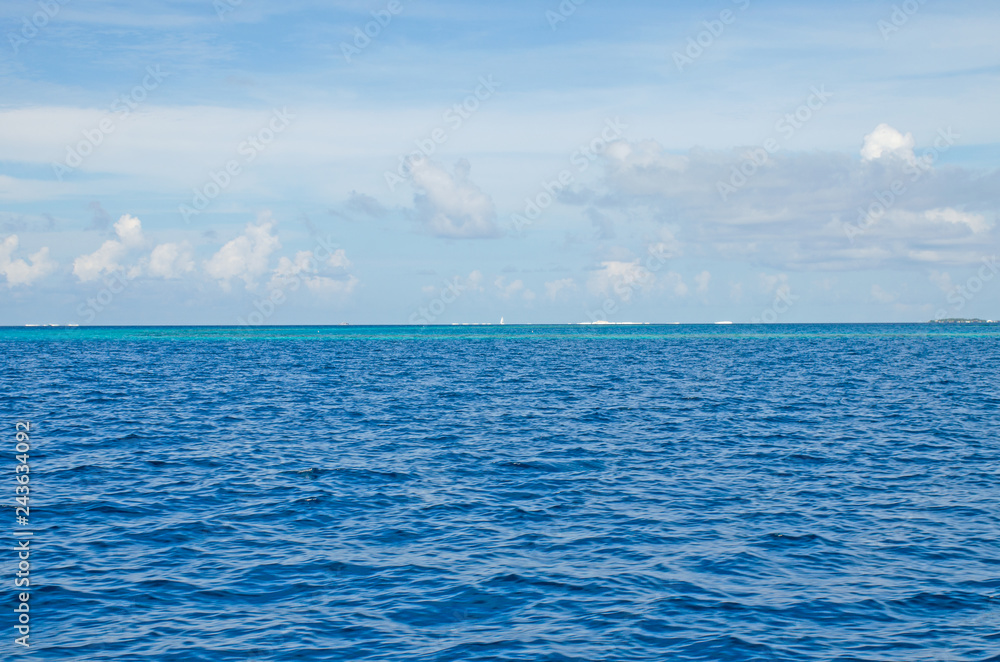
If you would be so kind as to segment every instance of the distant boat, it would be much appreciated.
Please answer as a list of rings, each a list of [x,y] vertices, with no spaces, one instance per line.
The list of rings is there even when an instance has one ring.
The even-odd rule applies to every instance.
[[[504,325],[504,318],[502,317],[501,316],[500,325]]]

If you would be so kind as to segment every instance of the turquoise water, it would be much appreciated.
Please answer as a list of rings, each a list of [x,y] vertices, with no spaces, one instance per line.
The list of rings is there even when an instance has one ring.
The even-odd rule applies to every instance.
[[[707,325],[505,325],[399,326],[341,326],[255,327],[244,326],[198,327],[0,327],[0,340],[172,340],[241,340],[300,339],[304,340],[369,339],[443,339],[540,338],[585,339],[625,338],[638,339],[668,339],[684,337],[733,339],[790,337],[813,338],[857,336],[867,338],[894,337],[1000,337],[1000,324],[867,324]]]
[[[766,660],[795,661],[1000,660],[1000,440],[1000,326],[946,325],[580,326],[197,328],[0,328],[1,394],[11,448],[16,420],[32,420],[32,650],[22,660],[552,660]],[[13,658],[13,618],[7,619],[0,657]],[[6,478],[12,503],[15,460],[11,451]],[[7,552],[3,571],[13,578],[15,560]]]

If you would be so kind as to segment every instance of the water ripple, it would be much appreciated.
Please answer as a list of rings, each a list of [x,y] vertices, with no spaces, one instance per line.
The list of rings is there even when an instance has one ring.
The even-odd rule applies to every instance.
[[[32,513],[37,553],[32,558],[32,652],[21,659],[157,661],[369,660],[411,662],[706,660],[815,662],[1000,661],[1000,507],[998,503],[1000,331],[915,325],[734,327],[579,327],[196,329],[0,329],[0,392],[10,416],[33,420]],[[14,659],[9,635],[3,658]]]

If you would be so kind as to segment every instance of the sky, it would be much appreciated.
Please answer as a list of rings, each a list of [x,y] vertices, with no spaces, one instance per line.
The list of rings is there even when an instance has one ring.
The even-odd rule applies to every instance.
[[[1000,190],[1000,6],[995,1],[937,0],[815,2],[782,0],[608,1],[260,0],[5,0],[0,12],[0,324],[161,325],[403,324],[620,322],[687,323],[919,322],[951,317],[1000,319],[1000,231],[996,212]]]

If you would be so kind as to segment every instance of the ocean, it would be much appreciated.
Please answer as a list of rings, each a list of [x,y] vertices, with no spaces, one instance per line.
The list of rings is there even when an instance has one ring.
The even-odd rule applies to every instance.
[[[8,513],[0,568],[5,576],[2,659],[156,661],[370,660],[375,661],[975,661],[1000,660],[1000,325],[929,325],[305,327],[281,328],[0,328],[4,444],[1,484]],[[30,420],[30,524],[15,527],[15,424]],[[30,649],[17,644],[17,546],[30,530]]]

